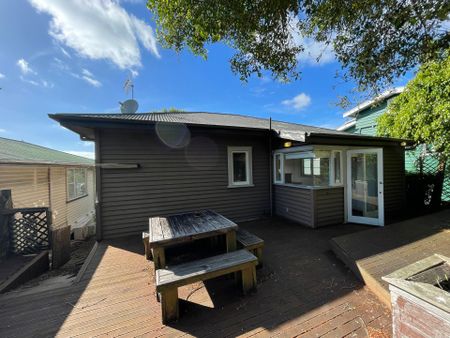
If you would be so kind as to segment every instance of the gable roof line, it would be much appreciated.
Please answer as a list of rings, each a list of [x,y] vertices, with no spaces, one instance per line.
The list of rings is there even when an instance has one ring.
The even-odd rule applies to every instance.
[[[356,119],[353,119],[349,120],[344,123],[335,130],[341,131],[344,131],[349,128],[356,125]]]
[[[357,113],[358,113],[364,110],[381,101],[389,98],[393,96],[401,93],[404,91],[404,87],[397,87],[392,89],[391,89],[384,92],[372,99],[365,101],[351,109],[343,113],[343,118],[350,117],[356,117]]]
[[[104,127],[108,123],[152,124],[165,123],[183,124],[191,126],[232,128],[252,130],[269,130],[269,119],[242,115],[199,112],[175,112],[165,113],[159,112],[155,113],[125,114],[49,114],[49,117],[57,121],[62,125],[87,139],[95,140],[94,129]],[[316,136],[333,136],[340,137],[355,138],[355,134],[331,129],[311,126],[294,123],[272,120],[272,129],[280,138],[303,142],[306,142],[306,137]],[[394,139],[356,135],[356,137],[362,139],[381,140],[389,142],[397,142],[400,140]]]
[[[0,137],[0,164],[34,164],[57,165],[89,166],[94,166],[94,160],[80,156],[53,149],[24,141]]]

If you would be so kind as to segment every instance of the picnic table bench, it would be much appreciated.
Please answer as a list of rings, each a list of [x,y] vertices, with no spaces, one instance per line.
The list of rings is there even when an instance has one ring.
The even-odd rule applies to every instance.
[[[242,284],[242,291],[245,294],[252,290],[256,289],[256,273],[255,268],[257,264],[257,258],[247,250],[239,250],[215,256],[173,266],[166,269],[160,269],[156,271],[156,290],[160,297],[163,324],[175,320],[179,319],[178,292],[178,287],[236,272],[240,272],[240,281]]]
[[[253,234],[241,228],[237,229],[237,242],[239,248],[243,248],[254,254],[258,258],[258,262],[259,266],[262,266],[262,260],[263,256],[262,252],[264,245],[264,240]]]

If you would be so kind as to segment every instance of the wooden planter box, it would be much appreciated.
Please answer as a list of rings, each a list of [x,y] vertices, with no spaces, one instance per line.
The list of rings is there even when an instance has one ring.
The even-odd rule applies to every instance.
[[[450,292],[447,284],[450,279],[450,259],[441,255],[434,255],[398,270],[383,278],[389,285],[392,307],[393,333],[393,337],[450,337]]]

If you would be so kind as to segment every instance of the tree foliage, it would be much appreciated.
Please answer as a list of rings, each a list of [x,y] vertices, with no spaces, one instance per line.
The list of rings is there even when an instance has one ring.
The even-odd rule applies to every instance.
[[[207,47],[209,43],[222,42],[236,49],[236,54],[230,60],[232,70],[245,80],[255,73],[259,76],[266,70],[272,73],[274,78],[284,81],[298,77],[298,53],[306,53],[300,36],[311,37],[333,47],[337,58],[352,77],[356,79],[362,87],[376,87],[384,83],[390,83],[393,79],[419,64],[431,60],[439,59],[450,44],[449,28],[444,24],[450,14],[450,3],[442,0],[357,0],[353,1],[331,0],[229,0],[225,1],[205,0],[149,0],[147,6],[155,14],[158,36],[164,46],[178,51],[187,48],[197,55],[207,58]]]
[[[448,53],[445,59],[437,61],[431,61],[422,65],[419,70],[415,78],[409,82],[403,93],[398,96],[389,104],[387,112],[381,116],[378,121],[377,129],[378,135],[410,139],[414,141],[418,144],[424,143],[432,146],[433,150],[444,159],[450,158],[450,53]]]

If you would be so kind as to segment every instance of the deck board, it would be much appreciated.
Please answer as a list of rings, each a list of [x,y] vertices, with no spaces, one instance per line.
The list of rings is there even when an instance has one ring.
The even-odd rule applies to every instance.
[[[390,307],[390,297],[387,283],[381,278],[399,269],[436,253],[450,257],[450,210],[445,210],[440,212],[404,221],[381,228],[377,228],[333,238],[331,244],[333,250],[376,295]]]
[[[182,337],[191,336],[214,337],[240,336],[253,337],[330,335],[336,337],[354,334],[364,337],[369,332],[384,332],[388,337],[390,330],[390,311],[370,292],[330,253],[328,242],[335,235],[362,230],[360,226],[346,225],[313,230],[279,219],[242,224],[244,228],[264,239],[266,258],[265,266],[258,271],[258,292],[248,297],[241,296],[232,279],[220,278],[203,283],[199,282],[179,289],[182,316],[179,322],[166,327],[161,324],[160,304],[156,302],[153,265],[144,259],[141,237],[100,242],[96,252],[79,283],[71,287],[25,296],[11,293],[0,297],[0,337],[46,336],[111,337],[159,336]]]

